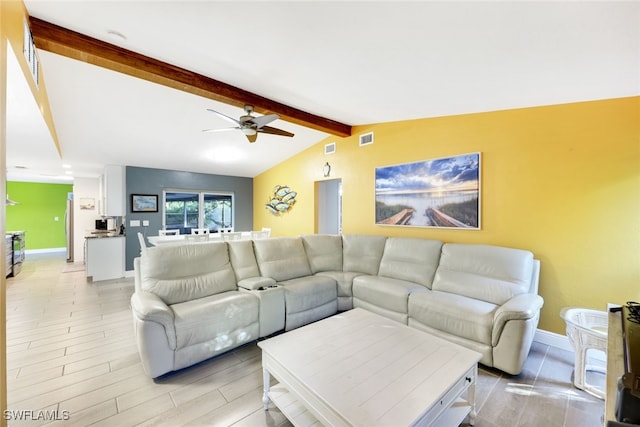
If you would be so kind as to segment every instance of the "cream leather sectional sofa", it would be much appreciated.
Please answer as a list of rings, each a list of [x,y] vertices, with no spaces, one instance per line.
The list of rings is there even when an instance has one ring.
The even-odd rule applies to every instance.
[[[290,330],[354,307],[360,307],[475,350],[482,354],[481,363],[512,374],[519,373],[528,354],[538,322],[543,300],[538,294],[539,263],[530,251],[487,245],[443,243],[435,240],[364,235],[305,235],[303,236],[257,240],[166,245],[146,249],[135,261],[135,292],[131,300],[137,343],[145,371],[153,378],[194,364],[249,342],[283,330]]]

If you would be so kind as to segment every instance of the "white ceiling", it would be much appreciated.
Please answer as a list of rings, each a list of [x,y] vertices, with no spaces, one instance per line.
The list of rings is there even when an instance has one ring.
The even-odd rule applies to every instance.
[[[640,2],[593,2],[369,1],[255,1],[46,1],[24,0],[30,15],[190,70],[314,114],[353,125],[640,95]],[[256,143],[250,145],[240,132],[202,133],[203,129],[229,127],[227,122],[206,111],[208,107],[238,118],[243,110],[40,50],[39,55],[63,157],[56,156],[50,139],[32,130],[38,120],[20,110],[34,111],[10,100],[7,157],[9,179],[51,179],[50,175],[64,175],[62,164],[70,164],[73,177],[97,176],[106,163],[252,177],[325,138],[327,134],[279,120],[271,125],[297,134],[290,138],[260,134]],[[9,80],[10,92],[20,90],[19,76]],[[126,36],[126,42],[111,39],[107,32],[116,31]]]

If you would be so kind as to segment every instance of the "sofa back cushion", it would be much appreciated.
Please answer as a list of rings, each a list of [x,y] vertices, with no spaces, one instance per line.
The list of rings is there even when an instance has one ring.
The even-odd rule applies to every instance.
[[[314,235],[303,235],[302,240],[311,270],[313,274],[324,271],[342,271],[342,265],[343,261],[342,252],[342,238],[338,235],[326,235],[316,234]]]
[[[262,239],[253,241],[255,253],[259,269],[262,276],[270,277],[278,282],[300,277],[311,275],[311,271],[304,248],[301,237],[281,237],[279,238]]]
[[[443,244],[440,261],[433,283],[433,290],[449,292],[500,305],[517,295],[528,292],[532,277],[533,255],[530,251],[487,245],[461,244]]]
[[[382,258],[380,264],[378,275],[417,283],[431,289],[434,276],[440,257],[442,242],[437,240],[414,238],[406,238],[390,237],[386,241]]]
[[[178,245],[166,245],[146,249],[140,260],[140,272],[141,290],[158,295],[167,305],[179,303],[237,289],[235,278],[230,262],[226,243],[221,242]]]
[[[387,237],[383,236],[365,235],[359,235],[351,234],[342,236],[343,244],[343,271],[348,272],[357,272],[372,275],[377,275],[385,244]]]
[[[237,240],[228,242],[229,255],[232,267],[238,282],[248,278],[260,276],[260,274],[254,252],[253,243],[251,240]]]

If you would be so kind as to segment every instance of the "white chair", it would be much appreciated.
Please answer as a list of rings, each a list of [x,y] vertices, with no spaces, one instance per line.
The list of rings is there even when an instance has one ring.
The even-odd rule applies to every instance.
[[[220,233],[230,233],[234,232],[234,229],[232,228],[221,228],[217,231]]]
[[[241,237],[242,233],[240,232],[227,232],[222,234],[223,241],[230,241],[237,240],[241,240]]]
[[[270,238],[271,228],[266,227],[262,227],[261,231],[266,233],[266,238]]]
[[[188,243],[189,242],[204,242],[209,241],[210,235],[209,233],[204,233],[200,234],[195,234],[187,235],[185,236]]]
[[[271,231],[266,231],[262,230],[264,231],[251,231],[251,239],[254,240],[264,239],[269,238],[270,232]]]
[[[210,230],[207,228],[192,228],[191,230],[191,234],[194,235],[210,234]]]
[[[141,232],[138,232],[137,234],[140,245],[140,248],[141,254],[145,254],[147,248],[144,236],[143,235]]]
[[[167,236],[178,235],[180,234],[180,230],[178,229],[169,229],[165,230],[159,230],[159,236]]]
[[[569,340],[575,351],[574,382],[575,387],[595,396],[601,399],[605,399],[605,391],[586,382],[586,372],[590,371],[606,373],[606,366],[596,366],[587,364],[587,354],[589,349],[598,350],[604,352],[606,361],[606,356],[608,340],[608,317],[607,312],[582,308],[576,308],[568,307],[561,310],[560,315],[565,321],[567,326],[566,331]]]

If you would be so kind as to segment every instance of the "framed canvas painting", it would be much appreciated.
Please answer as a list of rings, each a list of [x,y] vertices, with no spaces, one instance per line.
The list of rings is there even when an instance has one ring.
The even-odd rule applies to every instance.
[[[158,195],[153,195],[131,194],[131,212],[158,212]]]
[[[375,221],[377,225],[430,227],[469,229],[480,229],[480,152],[449,157],[375,168]]]

